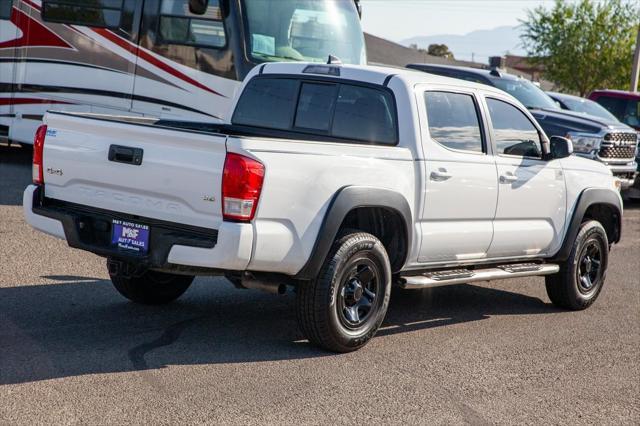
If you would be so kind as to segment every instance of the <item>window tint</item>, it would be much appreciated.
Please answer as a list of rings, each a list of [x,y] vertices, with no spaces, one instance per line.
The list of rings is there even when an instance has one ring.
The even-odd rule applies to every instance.
[[[447,148],[482,153],[483,149],[481,130],[475,103],[471,95],[443,92],[425,92],[425,99],[430,137]]]
[[[616,117],[599,104],[590,100],[586,99],[578,98],[565,98],[564,103],[568,109],[573,111],[580,112],[586,114],[603,118],[610,121],[618,121]]]
[[[516,79],[504,78],[499,78],[489,77],[495,86],[513,96],[527,108],[550,109],[559,109],[555,102],[543,91],[538,87],[526,80],[521,78]]]
[[[525,115],[517,108],[505,102],[488,98],[487,103],[493,127],[493,132],[498,154],[502,154],[529,157],[535,157],[540,158],[542,155],[540,139],[537,129]]]
[[[477,77],[473,75],[469,74],[464,75],[457,77],[467,81],[468,81],[481,84],[490,85],[490,83],[480,77]]]
[[[1,1],[0,2],[0,19],[4,19],[6,20],[10,19],[11,15],[12,7],[12,0],[3,0]]]
[[[389,92],[370,88],[343,84],[340,88],[334,116],[332,135],[338,137],[387,144],[396,144],[396,127],[393,102]]]
[[[45,21],[98,27],[117,28],[120,24],[122,13],[122,6],[123,0],[94,0],[88,4],[86,0],[43,0],[43,9],[42,16]]]
[[[637,101],[629,99],[606,97],[599,97],[596,101],[610,112],[622,122],[633,127],[640,127],[640,101]]]
[[[299,101],[296,113],[295,127],[305,128],[325,131],[329,131],[336,98],[337,85],[333,85],[310,83],[304,83],[301,88]]]
[[[189,12],[189,0],[162,0],[160,12],[160,24],[159,32],[162,39],[166,42],[171,44],[194,45],[206,47],[219,48],[226,45],[226,37],[218,0],[210,0],[209,5],[204,15],[194,15]]]
[[[236,106],[232,121],[235,124],[280,129],[289,129],[291,125],[298,88],[298,81],[290,79],[278,79],[254,78],[246,87]]]
[[[302,132],[373,143],[392,144],[397,143],[397,131],[395,107],[391,94],[385,90],[337,83],[301,82],[294,79],[272,78],[261,77],[250,81],[240,98],[232,119],[232,124]]]

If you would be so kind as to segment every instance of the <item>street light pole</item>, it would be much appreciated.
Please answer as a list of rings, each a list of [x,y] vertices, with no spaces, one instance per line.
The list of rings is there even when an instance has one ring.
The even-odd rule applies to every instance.
[[[638,32],[636,41],[635,50],[632,68],[631,83],[631,91],[634,92],[638,90],[638,86],[640,70],[640,25],[638,28]]]

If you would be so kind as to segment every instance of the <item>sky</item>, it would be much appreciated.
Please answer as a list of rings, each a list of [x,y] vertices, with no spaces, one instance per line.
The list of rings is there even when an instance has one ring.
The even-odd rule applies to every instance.
[[[541,5],[548,7],[553,6],[554,0],[362,0],[363,10],[362,23],[365,31],[393,41],[398,41],[415,36],[428,35],[454,34],[461,35],[480,29],[491,29],[501,26],[515,26],[519,24],[519,19],[526,18],[526,11]]]

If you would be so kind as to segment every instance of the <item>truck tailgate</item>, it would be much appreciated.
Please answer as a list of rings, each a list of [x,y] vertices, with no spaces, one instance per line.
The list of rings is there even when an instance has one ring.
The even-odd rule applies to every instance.
[[[44,165],[45,197],[106,210],[182,224],[214,229],[218,229],[222,221],[221,196],[221,184],[226,152],[226,136],[222,135],[161,127],[58,113],[48,113],[44,120],[48,128],[44,149]],[[141,162],[131,157],[135,157],[141,155]]]

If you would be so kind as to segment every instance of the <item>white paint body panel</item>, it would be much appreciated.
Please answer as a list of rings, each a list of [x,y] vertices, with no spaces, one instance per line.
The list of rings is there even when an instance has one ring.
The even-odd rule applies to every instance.
[[[477,92],[470,88],[439,84],[417,85],[415,97],[421,120],[421,138],[424,155],[422,180],[423,201],[419,218],[422,243],[418,259],[419,263],[433,263],[486,258],[493,236],[493,220],[495,215],[498,193],[495,160],[489,153],[479,154],[448,149],[430,137],[428,130],[428,121],[424,97],[424,91],[444,91],[470,95],[476,98]],[[444,179],[436,179],[434,173],[446,173],[451,177]],[[486,133],[483,138],[488,141]]]
[[[554,253],[561,247],[566,218],[566,193],[564,173],[558,160],[547,161],[497,156],[498,179],[504,175],[516,175],[516,182],[499,182],[498,206],[494,222],[494,235],[492,244],[488,254],[491,257],[538,255],[549,255]]]
[[[307,142],[252,138],[235,139],[230,137],[228,145],[229,151],[249,154],[266,165],[265,180],[254,224],[255,230],[254,250],[249,269],[294,274],[302,268],[311,254],[323,219],[330,203],[336,193],[345,186],[355,186],[390,189],[403,195],[410,205],[414,205],[414,163],[410,151],[401,147],[386,147],[316,142]]]
[[[399,145],[388,146],[220,135],[52,113],[45,118],[50,127],[44,150],[45,196],[102,209],[218,230],[218,243],[213,249],[173,246],[167,261],[176,264],[232,270],[245,270],[297,274],[309,260],[331,201],[341,188],[352,186],[390,190],[400,194],[409,205],[413,222],[407,225],[413,234],[404,269],[545,257],[553,255],[560,246],[579,195],[585,188],[596,187],[616,191],[610,170],[598,163],[573,157],[554,161],[534,161],[495,156],[486,119],[483,114],[487,152],[481,155],[450,151],[429,138],[422,94],[428,88],[459,90],[472,93],[480,99],[488,93],[518,102],[491,88],[416,72],[382,68],[342,66],[341,78],[381,85],[392,73],[388,87],[394,91],[399,116]],[[227,151],[255,158],[265,165],[265,178],[254,221],[244,224],[223,222],[221,210],[221,177]],[[144,148],[142,167],[106,161],[110,144]],[[60,223],[32,214],[29,188],[24,195],[25,214],[31,226],[53,235],[64,237]],[[300,75],[306,64],[269,64],[263,73]],[[431,181],[430,172],[444,167],[452,177],[444,181]],[[498,183],[500,173],[516,173],[518,180],[509,184]],[[63,169],[62,175],[48,174],[46,168]],[[253,70],[247,80],[259,71]]]
[[[60,221],[33,213],[32,209],[33,195],[37,187],[34,185],[29,185],[25,190],[23,197],[23,212],[27,223],[36,229],[47,234],[58,238],[65,239],[65,235],[63,227]]]
[[[176,245],[173,246],[168,256],[168,262],[174,264],[208,268],[214,268],[226,270],[234,270],[239,271],[247,269],[251,257],[254,232],[251,224],[230,223],[225,222],[220,225],[218,232],[218,237],[216,246],[210,249]]]
[[[44,152],[45,196],[82,205],[156,219],[196,226],[217,229],[223,220],[220,199],[222,172],[226,155],[226,136],[171,130],[156,127],[57,114],[47,114],[45,119],[48,129]],[[113,144],[144,149],[143,160],[140,166],[108,161],[109,146]],[[61,175],[47,173],[48,169],[62,170]],[[204,200],[204,196],[215,197],[214,202]]]

